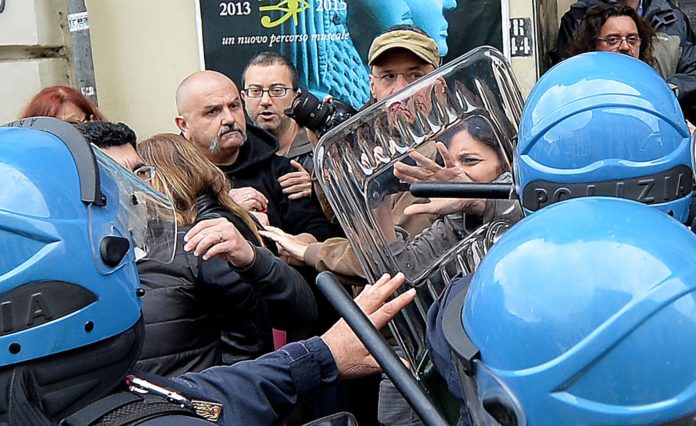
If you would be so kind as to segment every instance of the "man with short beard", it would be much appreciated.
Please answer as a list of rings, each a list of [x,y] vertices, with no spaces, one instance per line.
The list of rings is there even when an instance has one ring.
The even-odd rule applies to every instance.
[[[175,122],[185,138],[190,141],[209,159],[226,173],[235,188],[230,194],[237,203],[248,210],[267,213],[270,224],[295,234],[301,234],[304,241],[322,241],[329,237],[341,235],[340,229],[328,222],[315,199],[308,197],[291,200],[283,192],[278,180],[282,176],[295,171],[287,158],[276,155],[279,143],[270,134],[259,128],[245,123],[244,109],[239,91],[234,82],[221,73],[206,70],[193,73],[181,82],[176,93],[177,115]]]
[[[399,25],[390,28],[374,40],[369,50],[368,61],[371,68],[370,83],[371,103],[378,102],[399,91],[417,79],[439,67],[441,59],[436,42],[421,29],[410,25]],[[338,275],[346,283],[365,285],[365,273],[347,238],[332,238],[322,243],[304,244],[298,241],[293,237],[280,234],[273,230],[267,236],[276,240],[292,256],[319,271],[331,271]],[[417,425],[421,424],[414,412],[406,403],[390,381],[386,380],[380,384],[379,404],[377,418],[380,424],[390,425],[401,424]],[[394,222],[407,229],[414,235],[426,228],[436,219],[435,215],[423,214],[415,216],[407,216],[403,214],[404,208],[414,203],[415,198],[406,192],[394,198],[391,212],[395,217]],[[406,120],[413,119],[412,110],[416,106],[394,103],[390,122],[401,116]],[[366,395],[373,391],[368,387],[360,390]]]
[[[437,43],[421,29],[412,25],[398,25],[390,28],[373,41],[368,56],[368,62],[371,67],[370,82],[371,104],[382,100],[401,90],[414,81],[439,67],[441,59]],[[286,236],[273,231],[268,237],[275,239],[292,256],[318,271],[331,271],[338,275],[347,283],[363,285],[365,276],[363,269],[348,240],[344,238],[333,238],[321,243],[305,244],[291,236]],[[407,191],[394,198],[391,213],[395,224],[415,235],[430,226],[437,216],[433,214],[421,214],[407,217],[403,212],[405,208],[415,203],[415,199]],[[416,106],[394,102],[390,118],[390,126],[400,116],[407,120],[411,120]]]
[[[312,192],[313,146],[316,142],[316,136],[310,131],[285,114],[285,110],[291,107],[295,98],[299,93],[297,69],[289,60],[276,52],[266,51],[253,56],[243,71],[242,82],[244,87],[242,93],[247,113],[256,126],[260,127],[272,134],[279,142],[278,154],[287,157],[296,171],[280,178],[280,183],[288,197],[292,199],[311,196]]]

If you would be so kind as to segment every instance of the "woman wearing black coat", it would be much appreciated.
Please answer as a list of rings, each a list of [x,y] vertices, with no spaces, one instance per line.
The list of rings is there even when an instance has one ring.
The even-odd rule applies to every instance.
[[[227,196],[230,186],[224,174],[187,141],[177,134],[159,134],[139,143],[138,151],[146,163],[155,166],[157,171],[151,183],[153,187],[171,198],[177,212],[177,250],[172,264],[163,264],[148,260],[139,262],[140,279],[145,292],[143,299],[143,314],[146,330],[144,347],[136,369],[168,376],[253,358],[273,350],[272,328],[285,329],[310,325],[316,319],[316,305],[311,290],[300,274],[267,250],[258,234],[255,220]]]

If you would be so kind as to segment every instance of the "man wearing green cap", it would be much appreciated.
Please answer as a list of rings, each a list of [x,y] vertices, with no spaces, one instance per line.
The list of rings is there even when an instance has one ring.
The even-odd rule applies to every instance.
[[[368,53],[368,63],[370,67],[370,79],[371,103],[380,101],[403,88],[414,81],[439,67],[441,60],[437,44],[421,29],[412,25],[396,25],[374,39]],[[364,285],[365,274],[347,239],[343,238],[330,238],[321,243],[308,244],[278,230],[273,229],[264,235],[277,241],[284,252],[296,260],[314,268],[319,271],[331,271],[339,275],[344,282],[359,285]],[[408,206],[414,203],[414,199],[408,192],[395,201],[391,212],[395,220],[395,224],[415,236],[432,223],[437,215],[425,214],[406,216],[402,211]],[[407,105],[394,104],[393,108],[406,115],[410,114]]]
[[[419,28],[411,25],[398,25],[389,29],[374,40],[368,54],[368,64],[370,68],[370,91],[374,100],[379,101],[400,90],[409,84],[440,66],[441,60],[439,49],[435,41]]]
[[[411,25],[397,25],[375,38],[368,52],[368,64],[370,68],[370,90],[373,102],[378,102],[399,91],[416,80],[433,71],[441,65],[440,51],[436,42],[421,28]],[[378,412],[378,419],[381,425],[395,425],[400,424],[414,426],[423,424],[419,418],[387,377],[383,376],[380,386]],[[436,216],[427,214],[412,216],[406,216],[403,211],[409,205],[415,203],[415,199],[409,192],[405,192],[394,198],[390,214],[390,221],[416,235],[431,225]],[[395,115],[404,115],[409,122],[413,120],[412,112],[408,105],[399,102],[392,105],[391,109]],[[357,261],[351,249],[351,256]]]
[[[368,105],[382,100],[402,89],[409,84],[439,67],[441,62],[439,49],[435,41],[423,30],[412,25],[396,25],[374,39],[368,53],[368,63],[370,67],[370,90],[372,98]],[[360,286],[365,285],[365,274],[348,240],[344,238],[331,238],[322,243],[307,244],[277,229],[267,227],[263,234],[279,243],[283,253],[320,271],[331,271],[339,275],[345,283],[351,283]],[[389,380],[381,382],[379,399],[378,416],[379,424],[388,425],[402,424],[415,425],[422,424],[414,412]],[[425,214],[406,216],[403,212],[406,207],[414,203],[414,198],[409,192],[405,192],[394,198],[390,213],[395,224],[415,236],[432,223],[437,215]],[[411,117],[409,106],[396,103],[392,105],[394,114]]]

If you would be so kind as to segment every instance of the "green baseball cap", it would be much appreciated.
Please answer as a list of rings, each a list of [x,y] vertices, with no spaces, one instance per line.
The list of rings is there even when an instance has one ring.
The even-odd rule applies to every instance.
[[[411,30],[393,30],[380,35],[374,39],[369,50],[368,57],[368,65],[372,66],[380,56],[389,50],[397,48],[408,50],[426,62],[432,65],[436,68],[440,66],[441,60],[439,49],[435,41],[428,36]]]

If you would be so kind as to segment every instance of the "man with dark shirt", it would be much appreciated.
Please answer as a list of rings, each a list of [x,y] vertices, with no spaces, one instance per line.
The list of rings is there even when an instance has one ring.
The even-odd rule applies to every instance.
[[[178,115],[175,120],[184,137],[190,141],[228,176],[234,189],[229,194],[240,206],[254,213],[266,213],[268,223],[291,233],[299,235],[302,241],[315,242],[342,235],[340,228],[327,220],[317,200],[313,197],[291,199],[285,194],[279,180],[283,176],[295,171],[287,158],[277,155],[279,144],[273,136],[264,130],[245,122],[244,107],[240,93],[235,83],[223,74],[213,71],[199,71],[184,79],[177,89],[176,96]],[[317,304],[317,320],[313,327],[288,330],[287,340],[293,341],[326,331],[339,317],[316,287],[312,286]],[[314,283],[317,273],[307,267],[298,269],[308,283]]]
[[[315,135],[283,112],[291,107],[295,98],[299,93],[297,68],[286,58],[275,52],[263,52],[253,57],[244,69],[242,83],[244,87],[242,94],[247,112],[255,125],[271,133],[279,142],[278,154],[289,158],[296,171],[279,179],[281,186],[290,199],[312,196],[313,146],[317,141]]]
[[[270,134],[259,128],[245,123],[244,109],[239,91],[234,82],[224,75],[214,71],[201,71],[192,74],[181,83],[176,94],[178,115],[175,120],[184,137],[190,141],[228,176],[236,190],[230,194],[237,203],[249,210],[267,213],[269,223],[293,234],[299,234],[308,241],[320,241],[333,236],[341,235],[340,230],[326,219],[317,201],[308,197],[291,200],[283,192],[277,179],[295,170],[288,159],[277,155],[278,143]]]

